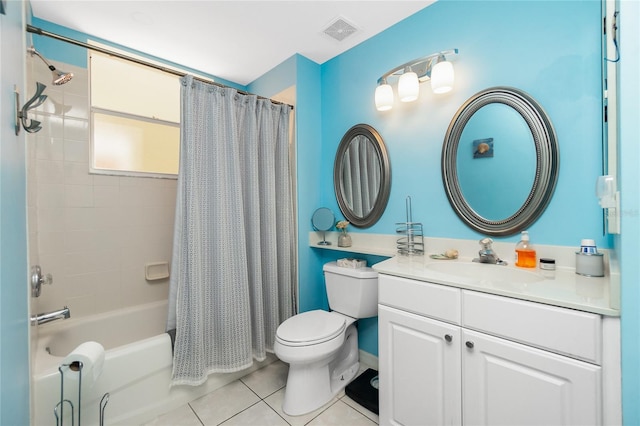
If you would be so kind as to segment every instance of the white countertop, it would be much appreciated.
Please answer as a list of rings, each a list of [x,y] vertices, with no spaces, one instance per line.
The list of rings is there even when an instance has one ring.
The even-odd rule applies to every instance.
[[[336,246],[339,232],[326,232],[326,239],[333,244],[327,246],[317,245],[322,239],[322,233],[311,231],[309,235],[309,246],[318,249],[387,256],[392,257],[373,266],[377,272],[413,279],[505,296],[610,316],[620,316],[620,279],[619,268],[615,259],[610,258],[608,250],[600,250],[604,253],[605,276],[601,278],[587,277],[575,273],[575,253],[580,242],[578,240],[575,247],[542,245],[534,244],[539,258],[545,257],[555,259],[557,268],[553,274],[547,274],[537,268],[531,269],[531,273],[539,275],[541,280],[526,284],[515,281],[491,282],[487,280],[460,277],[433,271],[428,268],[428,263],[443,262],[471,262],[473,257],[477,257],[479,245],[477,240],[424,237],[425,249],[426,253],[422,256],[412,256],[398,255],[396,247],[397,235],[351,232],[353,246],[346,248]],[[495,241],[493,247],[500,257],[508,262],[508,266],[482,265],[490,268],[524,269],[513,266],[513,256],[515,243]],[[456,260],[433,260],[428,255],[444,253],[448,249],[457,249],[461,257]]]
[[[397,256],[373,265],[373,269],[380,273],[455,287],[510,297],[610,316],[619,316],[619,293],[611,283],[617,280],[611,280],[608,267],[603,278],[587,277],[576,274],[574,268],[559,266],[556,271],[543,271],[533,267],[529,273],[538,275],[539,281],[524,283],[513,281],[500,281],[484,279],[477,277],[465,277],[436,271],[429,269],[429,264],[444,262],[472,262],[472,257],[463,257],[453,260],[432,260],[428,254],[423,256]],[[522,269],[511,265],[504,266],[498,265],[476,264],[480,267]]]

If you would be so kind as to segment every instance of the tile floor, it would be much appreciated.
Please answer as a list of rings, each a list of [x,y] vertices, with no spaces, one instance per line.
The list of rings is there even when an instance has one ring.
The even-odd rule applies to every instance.
[[[216,425],[233,426],[238,425],[281,426],[326,425],[373,426],[378,424],[378,416],[358,404],[342,392],[338,396],[321,408],[307,415],[291,417],[283,413],[281,408],[287,377],[288,365],[279,360],[242,378],[193,401],[173,411],[160,416],[145,425],[148,426],[158,426],[162,425],[173,426],[211,426]],[[361,364],[360,373],[369,368]]]

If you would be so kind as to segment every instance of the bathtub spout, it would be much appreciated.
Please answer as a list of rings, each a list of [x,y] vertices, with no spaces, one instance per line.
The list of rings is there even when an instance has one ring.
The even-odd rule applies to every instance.
[[[42,313],[31,317],[31,325],[42,324],[61,319],[67,319],[71,317],[69,308],[65,306],[64,308],[59,310],[46,313]]]

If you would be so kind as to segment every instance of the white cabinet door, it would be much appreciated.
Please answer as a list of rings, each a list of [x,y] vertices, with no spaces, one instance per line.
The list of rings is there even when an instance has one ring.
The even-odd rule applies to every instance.
[[[463,420],[465,425],[591,425],[602,424],[601,367],[502,339],[464,329],[463,334]]]
[[[380,339],[379,364],[379,405],[381,425],[459,425],[461,421],[461,359],[460,340],[461,332],[460,327],[380,305],[379,306],[379,335]]]

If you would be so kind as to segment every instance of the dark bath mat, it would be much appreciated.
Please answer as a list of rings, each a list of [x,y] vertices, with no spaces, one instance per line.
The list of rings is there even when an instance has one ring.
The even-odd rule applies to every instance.
[[[378,384],[378,371],[372,369],[368,369],[359,376],[348,385],[346,386],[345,391],[346,395],[362,406],[378,415],[379,413],[379,404],[377,382]]]

